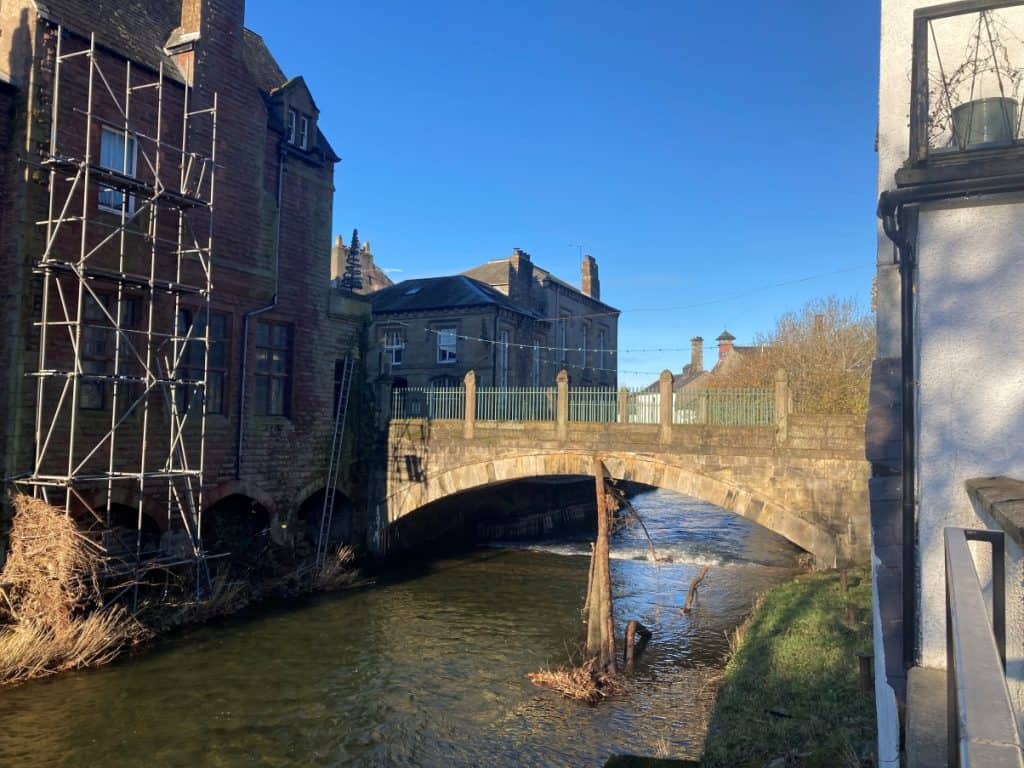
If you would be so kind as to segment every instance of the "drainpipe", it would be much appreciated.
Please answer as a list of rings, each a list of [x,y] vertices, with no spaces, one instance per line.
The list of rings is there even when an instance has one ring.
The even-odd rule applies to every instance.
[[[896,246],[900,278],[902,435],[901,440],[901,469],[902,503],[901,507],[902,539],[902,607],[903,629],[903,661],[906,668],[912,667],[917,658],[916,601],[916,455],[914,310],[914,272],[916,265],[915,250],[919,209],[917,203],[905,208],[901,203],[885,210],[880,199],[879,211],[885,233]]]
[[[1017,193],[1024,191],[1024,174],[1015,173],[979,179],[965,179],[910,186],[880,193],[877,214],[882,221],[884,232],[897,248],[900,277],[902,432],[901,474],[902,494],[902,572],[903,660],[907,668],[916,662],[918,649],[916,593],[916,455],[914,305],[916,256],[919,206],[923,203],[994,194]]]
[[[280,258],[283,178],[287,151],[283,139],[279,144],[279,163],[276,187],[276,229],[274,247],[274,292],[270,303],[247,311],[243,317],[242,340],[242,349],[239,374],[238,420],[235,465],[235,478],[240,479],[243,448],[243,442],[245,423],[245,409],[246,377],[248,357],[248,333],[251,318],[272,310],[278,306],[280,278]]]

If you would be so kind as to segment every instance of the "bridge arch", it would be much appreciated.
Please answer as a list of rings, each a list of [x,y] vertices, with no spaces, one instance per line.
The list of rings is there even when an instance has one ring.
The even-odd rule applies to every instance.
[[[758,492],[714,478],[687,464],[684,457],[612,452],[596,454],[588,452],[559,450],[510,455],[457,466],[430,473],[422,483],[397,483],[388,497],[388,522],[393,523],[424,506],[452,495],[508,481],[547,476],[593,476],[597,460],[602,461],[611,477],[679,492],[736,513],[782,536],[811,554],[820,567],[834,567],[837,559],[837,543],[833,534]]]

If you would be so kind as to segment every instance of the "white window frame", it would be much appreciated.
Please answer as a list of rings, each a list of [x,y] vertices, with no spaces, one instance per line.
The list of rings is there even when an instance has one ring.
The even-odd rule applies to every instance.
[[[440,328],[436,331],[437,341],[437,364],[451,364],[456,363],[458,358],[457,351],[458,338],[457,337],[457,328],[452,327]]]
[[[287,130],[287,142],[292,145],[295,145],[296,141],[296,126],[298,114],[296,110],[292,109],[288,109]]]
[[[309,141],[308,143],[309,135],[309,124],[310,122],[308,116],[302,115],[299,119],[299,147],[304,150],[308,149]]]
[[[100,138],[100,166],[133,178],[136,177],[138,148],[137,138],[131,133],[104,125],[101,129]],[[121,190],[100,185],[98,193],[98,207],[102,210],[114,213],[121,214],[123,196],[127,195],[127,206],[126,210],[128,214],[134,213],[135,205],[134,195]],[[108,162],[104,162],[104,142],[108,137],[116,141],[120,149],[120,157],[114,160],[108,158]],[[125,143],[127,139],[128,152],[125,152]]]
[[[391,367],[399,367],[402,363],[402,354],[405,347],[405,342],[401,329],[386,329],[384,336],[384,343],[383,348],[390,361]]]

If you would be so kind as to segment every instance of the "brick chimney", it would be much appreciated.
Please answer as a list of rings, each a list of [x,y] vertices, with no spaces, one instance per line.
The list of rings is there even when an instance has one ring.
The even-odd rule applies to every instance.
[[[583,258],[581,266],[581,291],[586,295],[596,300],[600,300],[600,286],[597,261],[591,255],[587,254]]]
[[[509,298],[526,306],[530,306],[530,299],[533,281],[533,265],[529,254],[516,247],[509,259],[509,285],[508,294]]]
[[[722,362],[726,356],[732,353],[733,349],[733,343],[736,338],[725,329],[717,338],[718,346],[718,361]]]
[[[703,371],[703,337],[696,336],[691,339],[691,359],[689,369],[689,374],[696,374]]]
[[[245,0],[181,0],[180,25],[172,31],[164,47],[174,60],[189,85],[195,85],[196,47],[202,44],[205,49],[233,57],[238,52],[244,22]]]
[[[347,257],[347,248],[343,240],[341,235],[338,235],[334,244],[331,250],[331,280],[339,279],[344,274]]]

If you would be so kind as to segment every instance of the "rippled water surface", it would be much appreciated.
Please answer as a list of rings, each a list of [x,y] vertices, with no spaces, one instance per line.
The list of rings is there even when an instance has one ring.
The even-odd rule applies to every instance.
[[[651,752],[658,741],[676,757],[697,756],[705,713],[696,696],[727,648],[725,636],[747,612],[755,594],[791,575],[797,550],[780,538],[736,516],[676,494],[656,490],[634,500],[665,563],[650,563],[643,531],[634,526],[615,535],[613,573],[617,628],[636,617],[655,632],[626,697],[589,708],[532,687],[525,675],[544,666],[562,663],[581,634],[579,618],[589,561],[586,541],[558,541],[527,548],[509,546],[416,565],[381,580],[376,587],[317,599],[288,610],[266,611],[178,635],[154,650],[106,668],[0,691],[0,766],[378,766],[598,766],[614,752]],[[696,609],[687,617],[680,612],[688,585],[704,564],[711,564]]]

